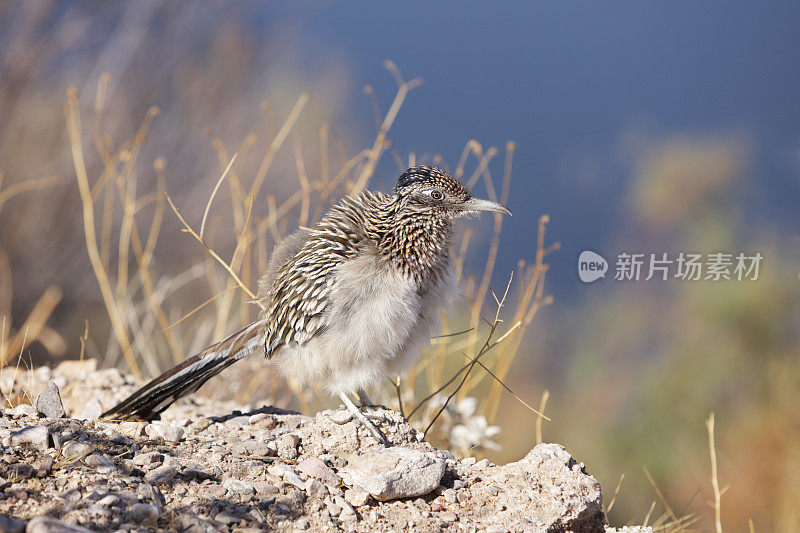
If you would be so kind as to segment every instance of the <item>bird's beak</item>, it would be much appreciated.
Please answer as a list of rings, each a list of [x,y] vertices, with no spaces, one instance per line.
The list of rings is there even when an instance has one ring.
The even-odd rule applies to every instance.
[[[512,215],[511,211],[503,205],[487,200],[475,198],[471,198],[464,203],[465,209],[469,211],[486,211]]]

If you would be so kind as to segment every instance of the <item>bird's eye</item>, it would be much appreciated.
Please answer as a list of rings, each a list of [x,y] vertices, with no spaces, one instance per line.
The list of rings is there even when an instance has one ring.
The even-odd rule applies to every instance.
[[[444,197],[444,193],[437,189],[436,189],[429,191],[429,196],[434,200],[442,200]]]

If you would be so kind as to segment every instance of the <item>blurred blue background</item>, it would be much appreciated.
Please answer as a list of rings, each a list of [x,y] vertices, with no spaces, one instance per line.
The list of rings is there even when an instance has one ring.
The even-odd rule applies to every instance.
[[[500,264],[514,265],[521,249],[535,251],[535,233],[530,231],[540,213],[551,214],[550,237],[563,243],[563,251],[552,256],[551,287],[560,299],[583,289],[575,274],[575,260],[580,249],[606,247],[612,234],[629,221],[624,195],[635,171],[636,143],[673,136],[740,138],[748,145],[745,179],[747,220],[796,235],[800,194],[800,63],[799,4],[792,2],[661,2],[492,3],[437,2],[411,8],[406,4],[381,2],[271,7],[255,23],[273,38],[282,60],[308,72],[323,70],[332,63],[344,62],[355,89],[370,84],[381,94],[391,94],[394,83],[380,65],[385,58],[393,59],[407,77],[423,76],[426,85],[409,99],[391,137],[400,153],[441,153],[449,161],[456,161],[466,140],[474,137],[484,145],[502,147],[508,139],[517,142],[511,206],[516,215],[506,224]],[[366,99],[354,89],[340,115],[360,128],[366,140],[373,131]],[[389,164],[384,179],[388,188],[394,173]],[[663,250],[654,242],[649,253]]]

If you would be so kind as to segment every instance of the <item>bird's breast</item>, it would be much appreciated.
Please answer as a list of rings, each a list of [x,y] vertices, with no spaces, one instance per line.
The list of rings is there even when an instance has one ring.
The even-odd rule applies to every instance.
[[[332,327],[348,333],[354,353],[373,354],[398,349],[406,340],[418,321],[421,305],[417,281],[405,275],[396,267],[373,254],[367,253],[343,262],[336,270],[332,278],[331,293],[331,317]]]

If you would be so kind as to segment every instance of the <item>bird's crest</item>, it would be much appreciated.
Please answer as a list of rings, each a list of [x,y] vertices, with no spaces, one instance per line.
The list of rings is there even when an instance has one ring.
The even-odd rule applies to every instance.
[[[397,193],[406,188],[416,185],[428,185],[441,188],[452,193],[463,194],[469,197],[469,192],[460,182],[442,169],[436,167],[420,165],[409,168],[399,176],[395,191]]]

